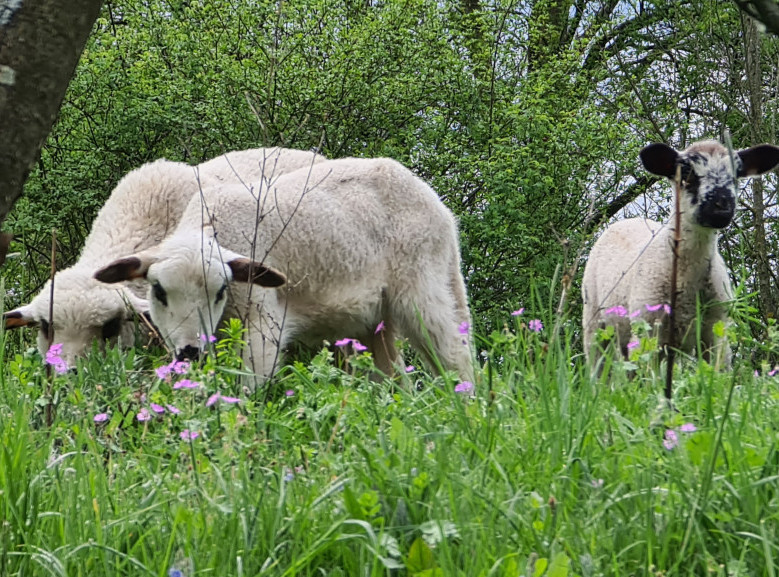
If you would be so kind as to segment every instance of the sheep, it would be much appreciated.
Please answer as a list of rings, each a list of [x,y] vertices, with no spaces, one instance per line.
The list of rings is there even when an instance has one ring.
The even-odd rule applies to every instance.
[[[144,278],[151,284],[151,317],[179,359],[196,356],[204,347],[221,319],[235,313],[248,327],[248,345],[243,358],[262,383],[274,374],[281,355],[291,343],[314,347],[348,337],[359,341],[372,352],[377,370],[389,375],[402,360],[395,347],[396,336],[406,336],[428,361],[459,372],[465,380],[473,377],[468,337],[463,334],[471,319],[461,270],[456,219],[430,187],[393,159],[333,159],[283,176],[259,195],[235,186],[211,189],[190,203],[175,233],[158,246],[114,261],[95,273],[97,279],[108,283]],[[252,290],[252,284],[264,287],[282,287],[275,290]],[[241,295],[224,298],[228,286]]]
[[[107,341],[127,347],[134,343],[134,313],[148,313],[146,282],[136,280],[125,286],[108,286],[93,279],[94,270],[124,254],[159,244],[163,238],[173,231],[189,201],[203,188],[221,186],[230,181],[248,187],[259,182],[325,159],[311,152],[278,148],[260,148],[227,153],[195,166],[163,159],[148,163],[124,176],[97,215],[78,260],[74,265],[55,274],[53,318],[55,342],[62,343],[62,359],[71,366],[89,349],[93,341],[97,340],[101,346]],[[5,329],[27,326],[39,326],[37,347],[43,356],[48,348],[50,285],[48,280],[42,290],[27,304],[5,313]]]
[[[679,350],[690,352],[698,345],[695,323],[698,298],[702,308],[700,342],[703,359],[722,368],[730,369],[731,352],[726,339],[715,327],[719,322],[728,323],[728,303],[733,298],[727,267],[717,248],[719,232],[730,224],[736,208],[736,179],[765,173],[779,164],[779,147],[764,144],[732,154],[716,140],[698,141],[680,152],[664,144],[650,144],[639,153],[643,166],[651,173],[675,181],[677,166],[681,168],[680,214],[681,238],[678,250],[677,293],[674,314],[675,342]],[[614,336],[623,356],[628,357],[628,344],[633,338],[630,321],[638,317],[659,328],[657,336],[661,352],[668,343],[668,325],[671,297],[671,280],[674,216],[665,224],[640,218],[631,218],[611,224],[593,246],[584,270],[582,283],[583,309],[583,345],[591,367],[600,357],[594,350],[597,329],[614,326]]]

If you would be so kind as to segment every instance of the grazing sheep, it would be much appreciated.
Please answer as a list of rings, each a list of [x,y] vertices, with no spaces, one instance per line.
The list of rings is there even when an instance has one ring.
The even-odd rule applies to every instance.
[[[219,319],[235,313],[248,327],[249,346],[244,356],[248,366],[265,379],[277,368],[279,355],[293,342],[313,347],[347,337],[357,339],[372,351],[377,368],[389,375],[401,359],[394,345],[397,336],[403,335],[432,362],[435,357],[445,369],[456,369],[463,378],[471,378],[472,368],[467,338],[457,332],[462,324],[471,321],[461,269],[456,220],[430,187],[393,159],[344,159],[328,161],[281,177],[258,196],[238,186],[210,189],[189,205],[176,232],[158,246],[115,261],[96,273],[96,278],[109,283],[145,277],[151,285],[151,317],[179,358],[192,357],[204,348],[205,335],[213,334]],[[283,288],[276,290],[251,290],[254,285]]]
[[[740,151],[732,156],[726,148],[716,141],[701,141],[680,152],[664,144],[651,144],[640,152],[643,165],[651,173],[675,180],[677,165],[681,167],[680,219],[681,237],[678,254],[676,310],[674,312],[675,342],[680,350],[693,351],[696,345],[696,303],[699,299],[703,312],[700,337],[704,359],[730,368],[730,350],[726,338],[716,337],[714,327],[719,321],[728,322],[727,307],[732,295],[727,268],[717,248],[719,231],[728,226],[734,215],[736,204],[736,179],[765,173],[779,164],[779,147],[763,145]],[[597,345],[595,336],[598,329],[613,325],[617,344],[626,358],[631,337],[631,321],[638,316],[653,325],[659,323],[658,343],[661,348],[668,344],[667,328],[671,289],[672,251],[675,221],[673,215],[667,224],[636,218],[619,221],[608,227],[592,248],[583,276],[583,325],[585,353],[592,364],[599,359],[591,349]]]
[[[267,185],[259,182],[325,159],[311,152],[276,148],[260,148],[227,153],[196,166],[161,159],[144,165],[122,178],[97,216],[77,262],[69,268],[57,272],[55,276],[53,318],[55,342],[63,344],[61,356],[70,365],[97,340],[102,345],[106,340],[128,346],[134,343],[134,313],[147,313],[149,306],[146,297],[148,286],[142,279],[119,287],[106,285],[92,278],[95,270],[122,255],[159,244],[175,227],[190,200],[202,189],[234,183],[247,187]],[[4,313],[6,329],[28,326],[39,326],[38,347],[43,355],[48,347],[48,330],[50,285],[49,281],[30,303]]]

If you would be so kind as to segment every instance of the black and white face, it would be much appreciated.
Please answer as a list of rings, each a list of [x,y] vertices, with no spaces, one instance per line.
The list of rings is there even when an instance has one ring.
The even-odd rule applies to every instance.
[[[736,206],[737,179],[765,173],[779,164],[779,146],[762,145],[732,153],[717,141],[700,141],[680,152],[664,144],[653,144],[644,148],[640,155],[645,168],[651,173],[674,180],[679,166],[682,186],[681,208],[684,213],[693,215],[693,221],[701,227],[716,229],[722,229],[728,226],[734,217]]]
[[[736,175],[742,163],[738,155],[730,156],[722,146],[722,150],[700,151],[690,149],[679,155],[678,163],[681,169],[681,181],[684,192],[683,201],[695,216],[695,222],[705,228],[724,229],[729,225],[735,215],[736,203]]]

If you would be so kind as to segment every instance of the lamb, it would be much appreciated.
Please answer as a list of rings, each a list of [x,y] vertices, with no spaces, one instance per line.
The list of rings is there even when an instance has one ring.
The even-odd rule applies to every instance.
[[[55,274],[53,320],[55,342],[63,344],[61,356],[72,367],[76,358],[84,354],[96,339],[101,346],[107,341],[127,347],[134,343],[134,313],[148,313],[147,286],[144,281],[135,281],[123,286],[108,286],[92,278],[96,269],[124,254],[159,244],[175,227],[190,200],[201,190],[231,182],[247,187],[296,169],[324,160],[322,156],[310,152],[278,148],[260,148],[227,153],[196,166],[161,159],[144,165],[130,172],[122,178],[97,216],[77,262],[72,266]],[[6,329],[28,326],[39,326],[37,342],[41,355],[48,349],[50,281],[28,304],[4,313]]]
[[[717,141],[699,141],[680,152],[664,144],[651,144],[640,152],[641,162],[649,172],[674,181],[677,167],[681,167],[680,215],[681,230],[677,272],[677,295],[674,314],[675,342],[680,350],[691,352],[697,346],[696,303],[699,298],[702,309],[700,343],[704,360],[724,368],[730,369],[731,353],[726,338],[716,335],[715,324],[728,321],[728,302],[733,298],[727,267],[717,248],[719,232],[730,224],[736,208],[736,179],[765,173],[779,164],[779,146],[761,145],[732,154]],[[613,326],[617,344],[624,356],[628,358],[628,344],[635,336],[631,334],[631,321],[638,316],[660,330],[657,334],[660,349],[668,345],[668,327],[671,293],[672,246],[675,220],[665,224],[639,218],[626,219],[610,225],[593,246],[583,274],[583,321],[584,349],[591,366],[601,357],[594,351],[597,329]]]
[[[235,185],[209,190],[189,204],[175,233],[157,246],[114,261],[96,272],[95,278],[108,283],[146,278],[151,285],[151,317],[179,359],[196,356],[216,329],[219,320],[234,312],[248,328],[248,345],[243,358],[262,381],[273,375],[285,350],[293,342],[312,348],[347,337],[357,340],[373,352],[376,368],[388,375],[402,361],[395,347],[396,336],[403,335],[432,362],[459,372],[463,378],[473,378],[468,339],[457,330],[471,321],[461,269],[456,220],[432,189],[395,160],[348,158],[328,161],[282,176],[259,196]],[[252,284],[262,287],[284,287],[270,290],[253,289]],[[241,296],[224,297],[228,288]]]

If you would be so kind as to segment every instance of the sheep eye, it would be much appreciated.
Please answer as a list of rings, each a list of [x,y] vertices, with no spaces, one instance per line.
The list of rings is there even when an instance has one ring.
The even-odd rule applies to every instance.
[[[105,340],[111,339],[116,337],[120,334],[122,320],[121,317],[116,317],[102,324],[102,339]]]
[[[167,295],[165,290],[158,282],[154,282],[152,285],[153,296],[164,306],[168,305],[167,299]]]
[[[225,282],[219,290],[216,295],[215,303],[218,303],[224,298],[225,292],[227,288],[227,284]]]

